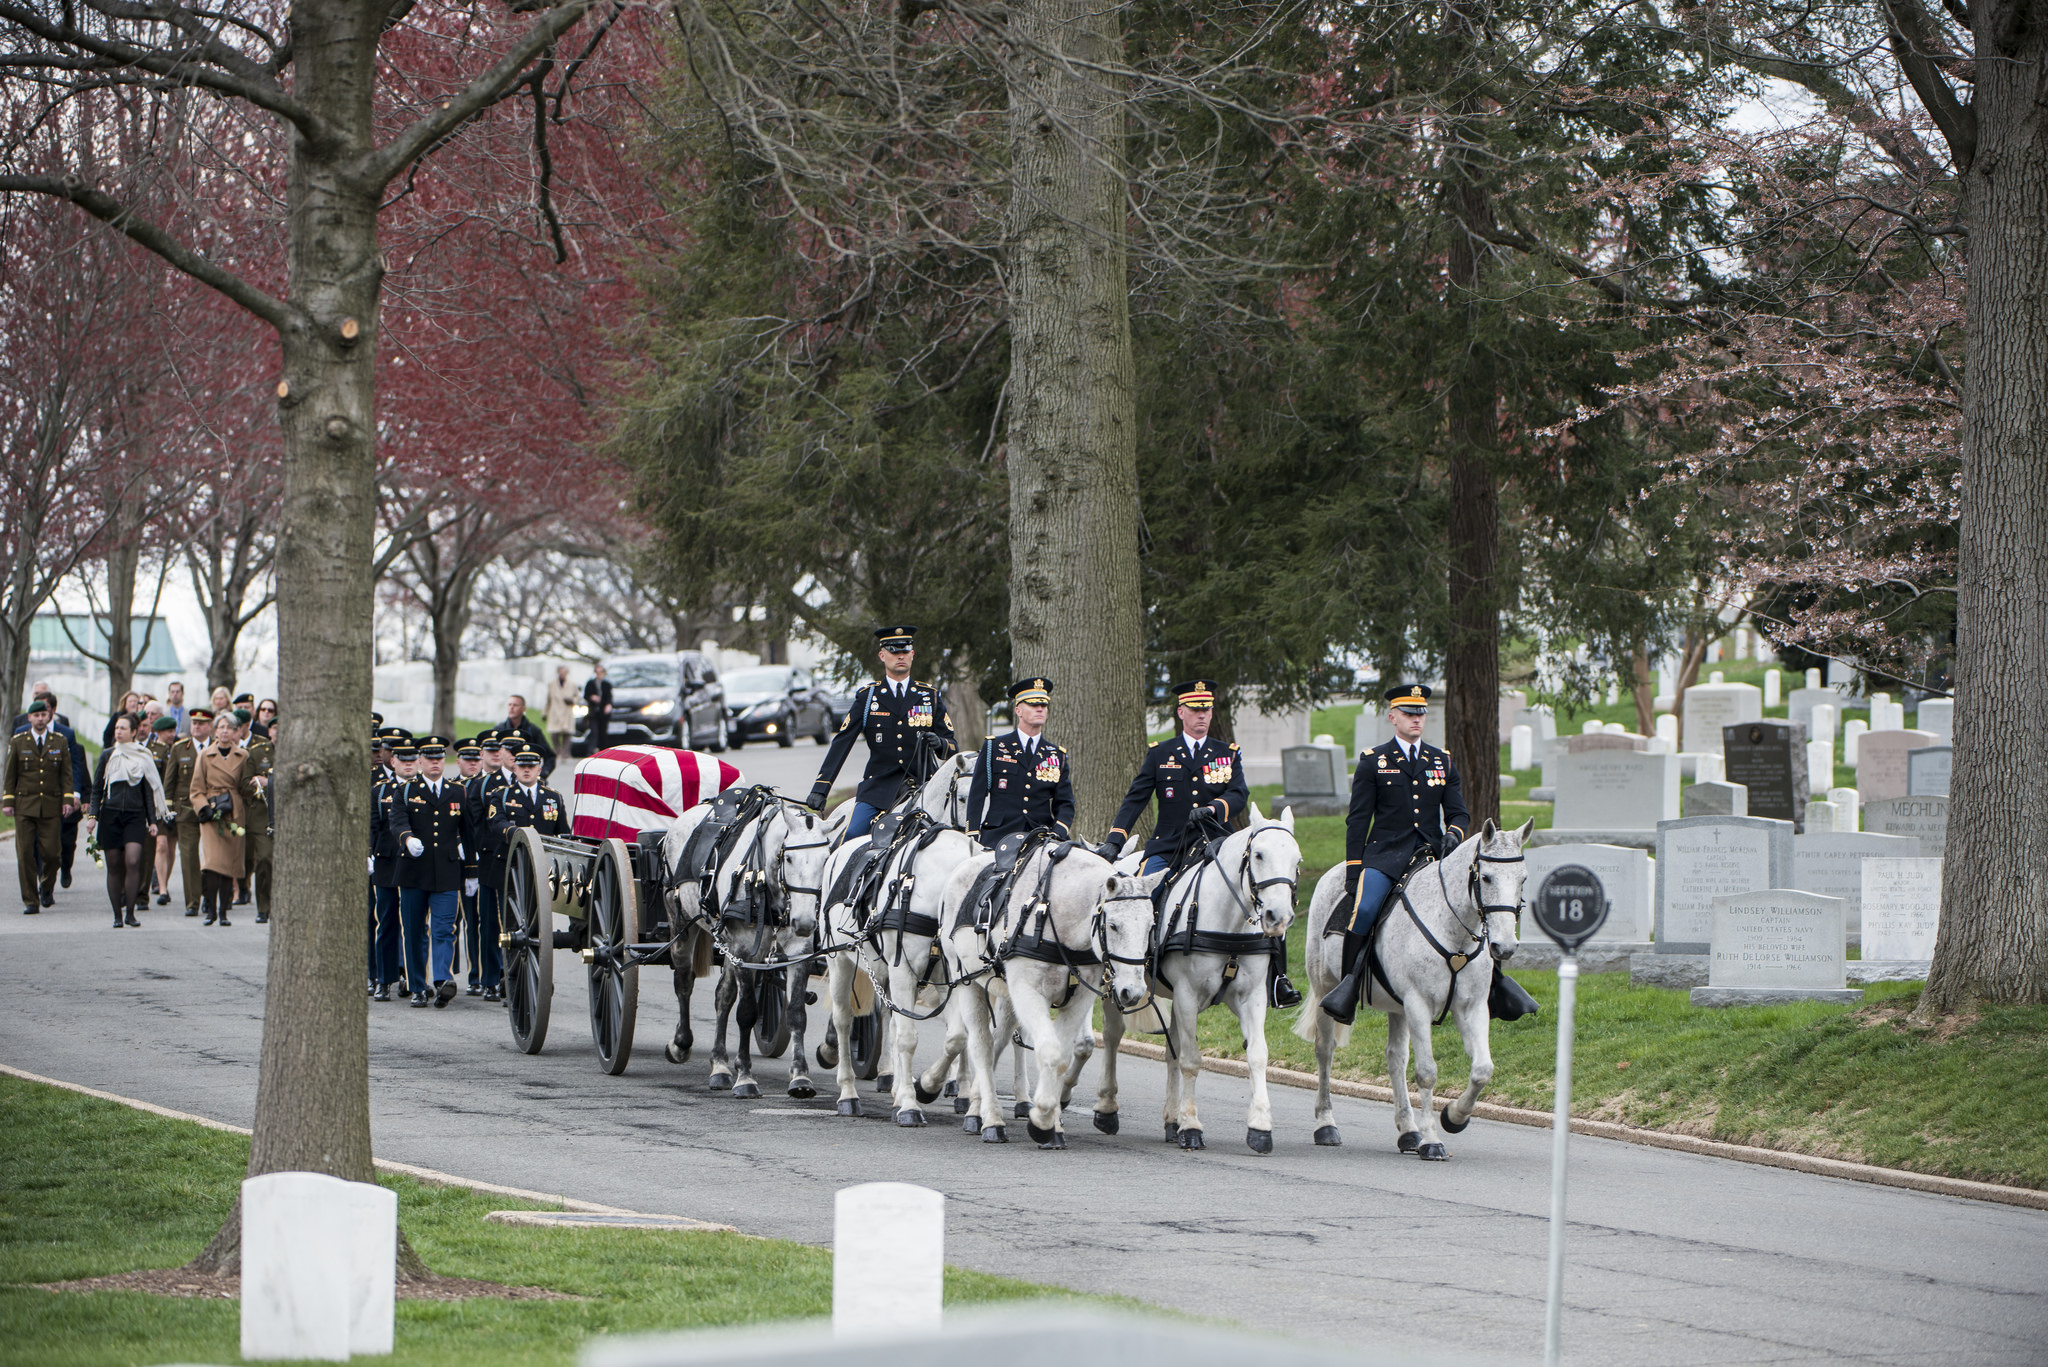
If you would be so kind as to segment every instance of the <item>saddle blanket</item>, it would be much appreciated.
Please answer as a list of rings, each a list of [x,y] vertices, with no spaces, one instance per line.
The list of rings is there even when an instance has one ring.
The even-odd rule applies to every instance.
[[[628,745],[607,748],[586,759],[576,770],[571,808],[573,835],[593,839],[620,838],[631,842],[645,830],[666,830],[676,815],[746,781],[740,769],[711,754],[656,746]]]

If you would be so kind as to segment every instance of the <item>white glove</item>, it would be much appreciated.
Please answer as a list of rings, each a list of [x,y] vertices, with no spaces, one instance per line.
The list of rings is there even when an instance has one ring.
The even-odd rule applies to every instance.
[[[466,853],[463,843],[458,841],[457,852],[459,861],[467,862]]]
[[[425,847],[416,835],[408,835],[405,842],[407,851],[412,857],[419,858],[424,852]]]
[[[464,880],[463,886],[465,895],[474,897],[478,894],[479,886],[479,880],[474,878]]]
[[[375,857],[370,855],[367,859],[368,871],[369,875],[374,876],[375,870]]]

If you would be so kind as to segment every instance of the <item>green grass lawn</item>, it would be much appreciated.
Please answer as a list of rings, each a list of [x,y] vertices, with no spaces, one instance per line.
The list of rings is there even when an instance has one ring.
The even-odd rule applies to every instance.
[[[202,1248],[228,1213],[247,1165],[247,1139],[49,1087],[0,1076],[0,1325],[0,1364],[61,1365],[240,1361],[238,1302],[160,1297],[138,1292],[53,1293],[25,1285],[182,1265]],[[422,1364],[567,1364],[594,1334],[712,1326],[830,1314],[831,1253],[821,1248],[731,1234],[535,1229],[486,1224],[483,1214],[523,1203],[386,1177],[399,1196],[400,1225],[435,1273],[558,1290],[581,1299],[548,1301],[399,1301],[394,1367]],[[945,1294],[949,1305],[1046,1295],[1047,1288],[949,1267]]]

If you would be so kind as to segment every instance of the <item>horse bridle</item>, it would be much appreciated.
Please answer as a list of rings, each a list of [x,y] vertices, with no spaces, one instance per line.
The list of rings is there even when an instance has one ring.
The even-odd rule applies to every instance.
[[[1520,904],[1511,905],[1483,902],[1482,897],[1479,863],[1525,863],[1525,856],[1520,853],[1513,856],[1493,856],[1482,852],[1477,854],[1468,878],[1469,891],[1482,916],[1498,913],[1519,914]]]
[[[1133,894],[1122,894],[1102,900],[1097,907],[1091,932],[1091,941],[1097,948],[1097,954],[1102,962],[1141,967],[1149,966],[1151,959],[1150,952],[1134,956],[1122,956],[1112,953],[1109,947],[1107,928],[1107,906],[1113,902],[1135,901],[1152,902],[1152,894],[1147,891]]]
[[[1265,909],[1261,895],[1266,888],[1277,885],[1286,885],[1289,889],[1289,906],[1291,910],[1298,895],[1298,869],[1296,875],[1256,880],[1250,879],[1252,854],[1257,835],[1273,827],[1263,827],[1250,833],[1240,862],[1239,879],[1245,881],[1251,894],[1251,906],[1257,908],[1260,914],[1259,919],[1263,922]],[[1232,886],[1235,893],[1235,881]]]

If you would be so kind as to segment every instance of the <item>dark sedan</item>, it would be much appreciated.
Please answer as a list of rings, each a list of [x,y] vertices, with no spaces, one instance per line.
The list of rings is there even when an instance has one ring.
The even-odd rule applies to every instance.
[[[614,657],[606,661],[614,699],[605,744],[648,744],[721,751],[727,746],[727,721],[724,696],[715,663],[698,651]],[[580,758],[594,751],[586,706],[576,706],[572,753]]]
[[[820,745],[828,743],[835,726],[835,716],[824,690],[817,687],[809,671],[799,666],[774,665],[732,670],[723,677],[730,743],[735,748],[750,740],[772,740],[786,748],[800,736],[810,736]]]

